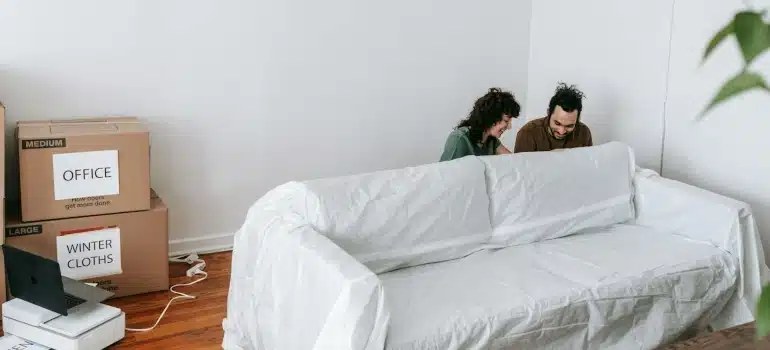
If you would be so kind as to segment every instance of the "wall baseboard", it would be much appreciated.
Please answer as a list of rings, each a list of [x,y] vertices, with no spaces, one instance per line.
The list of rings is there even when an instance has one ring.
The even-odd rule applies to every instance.
[[[220,234],[174,240],[169,240],[169,256],[173,257],[177,256],[186,255],[194,252],[199,254],[204,253],[212,253],[232,250],[233,246],[234,233],[227,233],[225,234]]]

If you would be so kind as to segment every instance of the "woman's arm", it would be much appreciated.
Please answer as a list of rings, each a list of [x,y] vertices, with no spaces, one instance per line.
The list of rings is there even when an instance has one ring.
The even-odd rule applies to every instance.
[[[441,156],[439,161],[447,161],[463,157],[469,155],[474,155],[473,151],[468,141],[463,138],[460,134],[456,133],[452,133],[447,139]]]
[[[506,147],[501,143],[497,148],[496,153],[497,155],[506,154],[511,154],[512,152]]]

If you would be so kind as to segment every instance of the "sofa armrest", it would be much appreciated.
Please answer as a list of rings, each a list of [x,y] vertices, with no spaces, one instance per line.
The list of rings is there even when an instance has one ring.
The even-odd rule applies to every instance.
[[[743,202],[674,180],[663,178],[653,171],[645,169],[637,169],[634,181],[635,191],[636,224],[652,228],[659,231],[682,235],[694,240],[708,242],[733,255],[738,263],[738,286],[735,294],[722,313],[712,325],[717,328],[724,328],[752,321],[755,317],[756,304],[763,286],[770,276],[770,271],[767,266],[755,219],[749,205]]]
[[[236,235],[233,252],[232,271],[226,318],[223,323],[225,334],[222,346],[226,349],[383,349],[389,316],[385,303],[383,288],[378,277],[342,249],[307,225],[289,220],[284,217],[276,216],[257,224],[248,220]]]

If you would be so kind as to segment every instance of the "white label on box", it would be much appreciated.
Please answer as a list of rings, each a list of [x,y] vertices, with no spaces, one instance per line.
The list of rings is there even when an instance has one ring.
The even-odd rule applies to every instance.
[[[53,154],[54,200],[63,200],[77,198],[115,195],[119,194],[119,173],[118,154],[117,150],[97,151]]]
[[[80,233],[57,236],[57,257],[62,275],[76,280],[106,276],[122,273],[120,238],[120,229],[116,227]]]

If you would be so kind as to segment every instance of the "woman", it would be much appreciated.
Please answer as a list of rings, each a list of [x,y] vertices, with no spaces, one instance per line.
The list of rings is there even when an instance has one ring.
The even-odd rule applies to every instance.
[[[499,141],[502,134],[511,127],[510,122],[512,118],[518,118],[520,111],[520,106],[511,92],[505,92],[498,88],[491,88],[488,93],[477,100],[467,119],[461,121],[447,138],[440,161],[446,161],[470,155],[480,156],[504,154],[512,153]]]

